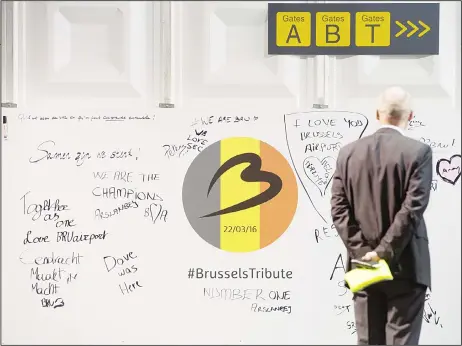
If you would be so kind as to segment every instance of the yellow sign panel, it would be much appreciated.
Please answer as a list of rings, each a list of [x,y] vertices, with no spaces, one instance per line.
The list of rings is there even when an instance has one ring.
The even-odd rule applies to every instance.
[[[390,47],[391,25],[391,17],[390,12],[356,12],[356,21],[355,36],[356,46],[361,47]]]
[[[350,46],[350,12],[316,12],[316,46],[321,47],[346,47]]]
[[[276,45],[282,47],[309,47],[311,44],[311,12],[278,12],[276,18]]]

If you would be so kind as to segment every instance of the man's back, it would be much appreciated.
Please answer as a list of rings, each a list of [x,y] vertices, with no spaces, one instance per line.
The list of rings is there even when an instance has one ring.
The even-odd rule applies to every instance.
[[[414,216],[406,217],[396,220],[401,210],[407,208],[404,204],[410,185],[413,173],[418,169],[418,165],[431,149],[427,145],[402,135],[398,130],[391,128],[383,128],[373,134],[343,147],[338,158],[337,173],[341,178],[345,194],[351,206],[355,221],[359,226],[367,244],[372,249],[377,248],[394,222],[401,223],[400,227],[413,235],[400,254],[395,254],[389,262],[395,277],[403,277],[412,279],[423,285],[430,286],[430,262],[427,232],[423,218],[416,221]],[[427,203],[428,199],[423,201],[415,200],[411,203]],[[431,182],[431,176],[424,179]]]
[[[427,287],[431,289],[430,257],[426,226],[423,217],[429,201],[433,169],[431,148],[427,145],[406,137],[403,133],[413,116],[409,94],[401,87],[389,87],[380,95],[376,116],[382,128],[372,135],[347,145],[340,150],[335,171],[332,180],[331,214],[334,225],[347,250],[348,255],[347,270],[352,269],[351,258],[366,261],[375,261],[386,260],[393,274],[393,280],[379,282],[354,293],[353,297],[358,344],[383,345],[415,345],[419,343]]]

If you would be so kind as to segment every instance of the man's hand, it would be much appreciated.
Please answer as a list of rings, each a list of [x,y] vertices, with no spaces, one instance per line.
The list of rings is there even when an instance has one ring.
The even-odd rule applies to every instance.
[[[375,251],[373,251],[365,254],[361,259],[368,262],[373,261],[377,262],[381,259],[380,258]]]

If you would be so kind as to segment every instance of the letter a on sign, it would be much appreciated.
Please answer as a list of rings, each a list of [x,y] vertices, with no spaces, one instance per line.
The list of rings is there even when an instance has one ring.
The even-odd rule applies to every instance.
[[[311,43],[311,13],[307,12],[278,12],[276,16],[276,42],[277,46],[294,47],[308,47]]]
[[[300,36],[299,35],[295,24],[292,24],[289,34],[287,38],[286,43],[288,43],[291,41],[289,40],[293,38],[297,39],[298,43],[301,44]]]

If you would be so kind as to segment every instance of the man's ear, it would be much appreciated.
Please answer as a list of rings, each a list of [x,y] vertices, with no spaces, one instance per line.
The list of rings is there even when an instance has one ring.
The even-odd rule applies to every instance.
[[[380,120],[379,112],[377,109],[376,114],[376,119],[379,120]]]
[[[408,121],[411,121],[413,119],[413,115],[414,116],[412,111],[411,111],[408,118]]]

